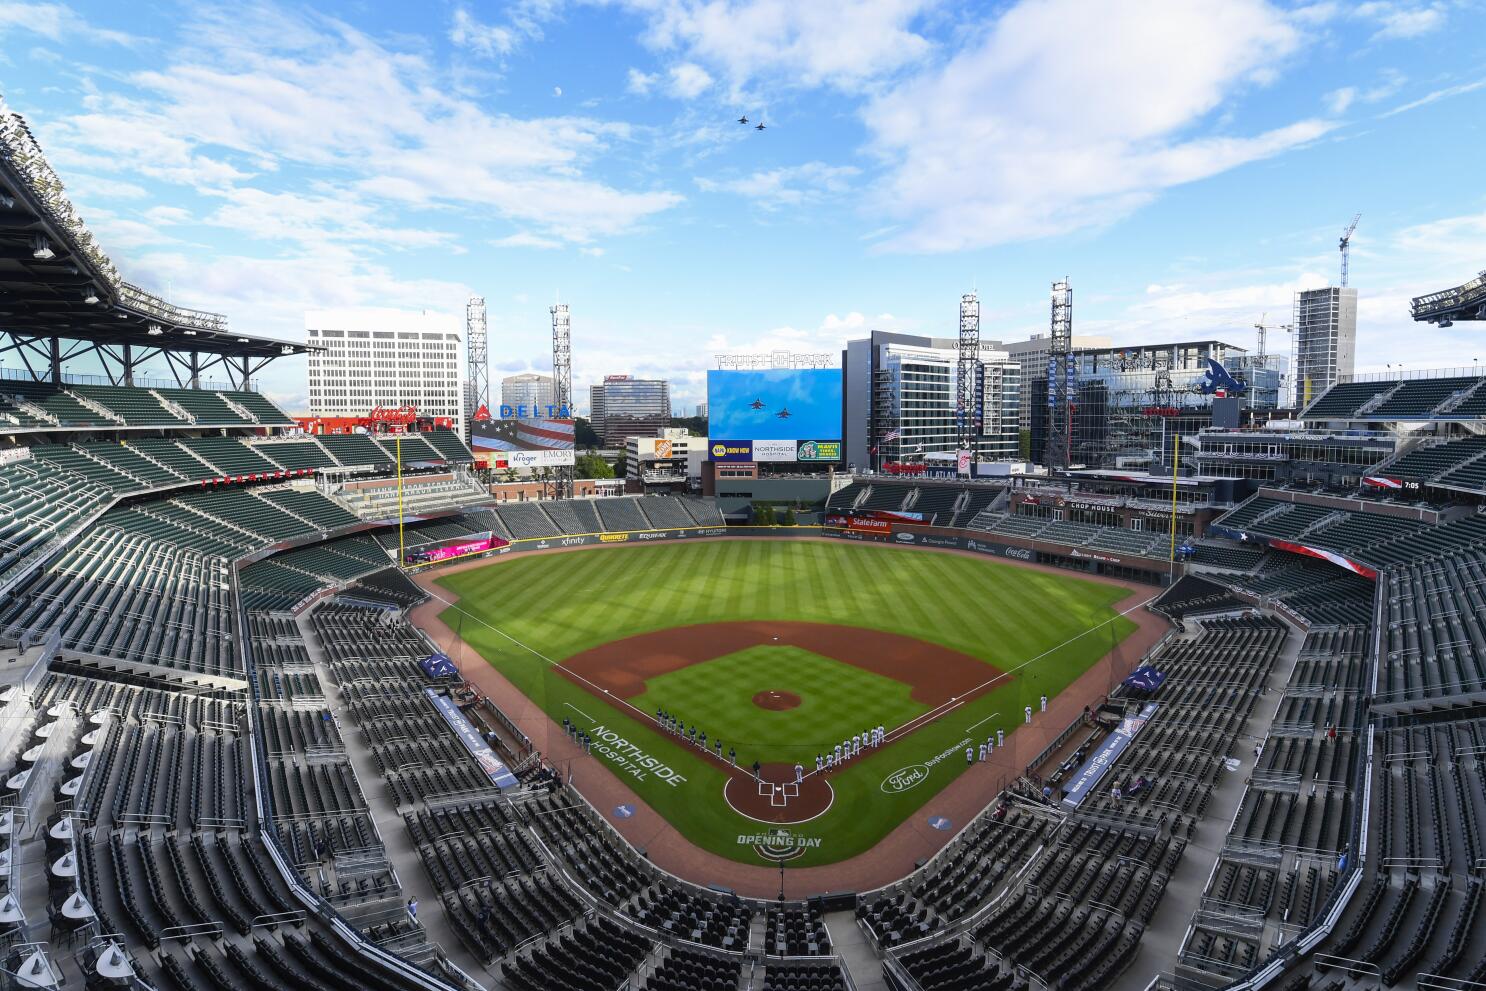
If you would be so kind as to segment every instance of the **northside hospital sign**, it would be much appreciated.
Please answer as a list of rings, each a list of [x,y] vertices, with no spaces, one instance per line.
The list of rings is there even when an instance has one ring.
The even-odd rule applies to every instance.
[[[653,777],[673,787],[678,787],[687,781],[686,777],[620,735],[603,724],[596,724],[591,732],[595,740],[592,750],[616,765],[616,770],[642,781]]]

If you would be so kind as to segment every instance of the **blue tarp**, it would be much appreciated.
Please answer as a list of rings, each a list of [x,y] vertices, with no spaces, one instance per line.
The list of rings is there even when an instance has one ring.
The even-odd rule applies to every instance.
[[[1144,665],[1134,670],[1122,683],[1127,687],[1147,693],[1151,693],[1159,689],[1166,679],[1167,675],[1153,667]]]
[[[436,678],[452,676],[458,674],[457,669],[447,654],[441,653],[434,653],[418,663],[427,677]]]

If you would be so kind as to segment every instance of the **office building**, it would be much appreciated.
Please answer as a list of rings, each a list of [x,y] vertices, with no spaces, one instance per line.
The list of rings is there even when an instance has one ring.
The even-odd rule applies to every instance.
[[[668,381],[636,378],[628,375],[609,375],[601,383],[590,387],[590,421],[604,448],[621,448],[629,436],[656,436],[658,430],[668,427],[672,418]]]
[[[312,416],[363,416],[376,407],[415,407],[419,415],[451,417],[458,424],[465,423],[466,363],[460,336],[462,320],[454,314],[402,311],[387,309],[343,309],[306,312],[305,317],[307,344],[324,350],[307,355],[309,408]]]
[[[896,462],[920,460],[929,455],[951,455],[958,450],[957,382],[959,353],[956,340],[874,331],[869,338],[849,342],[843,356],[843,424],[845,461],[861,468]],[[984,344],[976,367],[975,460],[997,461],[1017,458],[1019,449],[1021,366],[995,345]]]
[[[1093,467],[1138,467],[1165,464],[1165,451],[1175,435],[1190,436],[1212,425],[1215,394],[1208,384],[1209,358],[1219,362],[1247,386],[1236,405],[1236,410],[1251,414],[1275,409],[1281,404],[1281,367],[1273,361],[1256,368],[1243,349],[1217,340],[1198,341],[1085,350],[1074,354],[1073,406],[1063,414],[1069,418],[1069,464]],[[1049,411],[1046,370],[1029,382],[1031,451],[1045,451]]]
[[[1031,420],[1031,390],[1027,386],[1033,379],[1047,377],[1049,335],[1037,334],[1024,341],[1002,343],[995,345],[1007,353],[1011,360],[1019,364],[1023,386],[1020,397],[1019,412],[1021,423],[1025,427]],[[1071,345],[1074,352],[1112,347],[1113,342],[1110,338],[1100,335],[1074,335],[1071,339]]]
[[[1303,291],[1296,293],[1293,320],[1295,343],[1295,406],[1302,407],[1337,382],[1351,379],[1355,369],[1358,291],[1354,288],[1327,287],[1320,289]]]
[[[626,475],[629,480],[641,483],[647,491],[667,490],[674,491],[686,491],[689,480],[699,478],[708,450],[708,438],[691,435],[685,428],[662,428],[653,436],[628,436],[625,441],[626,459]]]
[[[501,380],[500,397],[500,406],[508,408],[524,408],[528,410],[540,410],[545,417],[547,407],[555,404],[555,387],[553,377],[536,373],[523,373],[506,377]]]

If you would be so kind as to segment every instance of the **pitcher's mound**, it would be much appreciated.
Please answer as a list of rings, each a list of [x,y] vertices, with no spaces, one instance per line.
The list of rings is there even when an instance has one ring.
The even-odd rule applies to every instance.
[[[781,691],[762,691],[752,696],[752,702],[760,708],[771,711],[784,711],[798,707],[801,703],[801,698],[793,693]]]

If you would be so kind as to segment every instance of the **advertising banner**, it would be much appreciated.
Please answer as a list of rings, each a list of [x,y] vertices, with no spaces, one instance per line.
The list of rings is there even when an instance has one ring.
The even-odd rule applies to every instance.
[[[1106,736],[1097,749],[1063,787],[1063,805],[1074,809],[1091,793],[1104,775],[1159,709],[1157,703],[1147,703],[1136,716],[1126,717],[1116,729]]]
[[[957,473],[962,476],[968,476],[971,470],[972,452],[968,450],[959,450],[957,453]]]
[[[437,563],[461,557],[482,553],[505,545],[507,541],[488,532],[471,535],[467,537],[444,543],[423,545],[405,549],[403,562],[407,566],[417,566]]]
[[[575,423],[566,407],[548,406],[502,405],[499,409],[500,417],[493,419],[476,419],[471,426],[471,446],[478,459],[491,467],[510,467],[523,468],[573,465],[575,461]]]
[[[796,455],[798,461],[809,462],[841,461],[842,445],[840,441],[811,440],[799,442]]]
[[[425,688],[424,694],[459,738],[461,742],[493,784],[504,790],[516,786],[519,782],[506,765],[494,752],[471,723],[466,719],[452,700],[432,689]]]
[[[715,462],[753,462],[753,453],[752,442],[747,440],[714,440],[709,443],[709,458]]]
[[[753,460],[757,462],[794,462],[797,458],[797,446],[799,442],[795,440],[754,440],[752,444]]]

